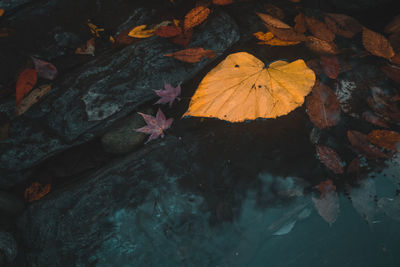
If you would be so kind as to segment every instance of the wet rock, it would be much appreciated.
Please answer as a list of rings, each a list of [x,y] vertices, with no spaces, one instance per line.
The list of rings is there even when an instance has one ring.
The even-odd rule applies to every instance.
[[[24,204],[22,200],[11,194],[0,190],[0,211],[2,211],[6,212],[10,214],[16,215],[20,214],[23,210],[24,208]]]
[[[6,262],[8,262],[9,263],[13,261],[17,255],[18,251],[17,248],[17,244],[14,238],[11,233],[5,232],[0,232],[0,255],[1,253],[5,256]],[[1,261],[1,255],[0,257],[0,263]]]
[[[143,118],[138,113],[134,113],[121,120],[116,127],[114,127],[103,136],[101,141],[104,148],[107,152],[118,154],[122,154],[130,152],[134,150],[138,145],[142,144],[145,139],[147,135],[134,130],[146,125],[145,124]],[[151,107],[141,111],[142,113],[146,114],[150,114],[154,115],[154,109]]]
[[[175,84],[189,80],[212,60],[206,59],[194,64],[185,63],[163,55],[182,48],[171,43],[166,39],[155,36],[136,43],[118,51],[110,50],[101,54],[69,75],[57,86],[39,103],[23,115],[14,119],[11,124],[9,138],[0,145],[0,170],[3,175],[0,180],[0,187],[8,187],[18,182],[16,173],[20,173],[52,155],[74,145],[85,142],[102,133],[115,121],[125,116],[146,102],[156,98],[153,89],[162,87],[164,81]],[[219,12],[214,14],[193,36],[191,46],[197,46],[216,51],[220,55],[228,48],[239,39],[239,33],[233,20],[225,13]]]

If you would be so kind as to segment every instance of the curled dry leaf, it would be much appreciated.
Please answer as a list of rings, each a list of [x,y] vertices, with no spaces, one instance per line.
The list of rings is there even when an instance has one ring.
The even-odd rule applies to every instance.
[[[51,189],[51,184],[47,184],[44,186],[43,186],[38,182],[34,182],[27,188],[26,189],[24,193],[24,197],[27,201],[31,202],[36,201],[40,199],[49,193]]]
[[[48,62],[32,57],[31,58],[35,66],[36,71],[38,76],[49,80],[54,80],[56,77],[58,73],[57,68],[52,64]]]
[[[326,41],[315,37],[313,36],[308,36],[306,39],[305,43],[308,48],[314,52],[318,54],[331,54],[331,55],[339,53],[338,49],[335,43]]]
[[[364,27],[363,30],[362,38],[363,44],[366,50],[372,54],[376,56],[382,57],[388,59],[390,59],[395,56],[394,50],[393,49],[390,43],[383,35],[368,29]]]
[[[346,38],[351,38],[362,30],[362,27],[360,23],[355,19],[351,17],[344,14],[330,13],[325,13],[325,22],[328,27],[334,34],[342,36]]]
[[[173,53],[163,55],[166,56],[173,57],[181,61],[187,62],[190,63],[194,63],[198,62],[204,58],[205,57],[212,58],[216,56],[215,52],[211,50],[206,50],[201,47],[197,48],[190,48],[183,50],[178,51]]]
[[[190,10],[186,15],[184,21],[184,30],[186,31],[200,24],[207,19],[211,11],[209,8],[203,6],[199,6]]]
[[[331,31],[325,23],[313,17],[309,17],[305,16],[305,19],[306,25],[309,31],[316,37],[320,39],[324,40],[328,42],[332,42],[335,38],[335,34]]]
[[[268,14],[269,14],[279,19],[284,19],[285,15],[283,11],[283,10],[272,4],[268,3],[263,5],[265,6],[264,7]]]
[[[262,41],[263,42],[258,42],[258,44],[262,44],[274,46],[289,46],[296,45],[300,43],[299,41],[291,42],[293,41],[283,41],[277,38],[270,32],[262,33],[264,32],[257,32],[253,34],[256,38]]]
[[[95,48],[95,40],[96,39],[92,38],[88,40],[85,45],[83,45],[75,50],[75,54],[91,55],[94,56]]]
[[[155,29],[146,29],[147,27],[147,25],[140,25],[135,27],[129,31],[128,36],[135,38],[139,38],[141,39],[148,38],[154,35],[155,31]]]
[[[322,83],[317,82],[314,87],[311,95],[306,98],[306,111],[310,119],[317,127],[321,129],[333,126],[337,124],[340,120],[340,109],[339,102],[334,92],[327,86]]]
[[[400,67],[395,66],[391,66],[389,65],[387,66],[382,66],[381,69],[389,78],[396,82],[400,84]]]
[[[213,0],[213,2],[212,0],[213,4],[218,5],[225,5],[232,4],[233,2],[233,0]]]
[[[307,30],[306,26],[305,17],[303,13],[299,13],[294,19],[295,25],[294,27],[295,31],[301,34],[305,33]]]
[[[328,77],[332,79],[336,79],[340,72],[340,65],[337,57],[335,56],[322,56],[320,59],[320,63],[325,73]]]
[[[278,38],[281,40],[286,41],[302,41],[306,38],[305,37],[304,35],[297,32],[291,27],[280,20],[270,15],[261,13],[256,13],[263,21],[265,25],[268,29],[271,32]]]
[[[368,140],[373,144],[380,147],[390,150],[394,151],[398,151],[400,147],[400,134],[396,132],[387,130],[372,130],[368,135]]]
[[[16,85],[16,104],[18,105],[25,95],[29,93],[37,81],[37,73],[35,69],[25,69],[25,70],[21,72],[18,78]]]
[[[155,34],[156,35],[161,37],[168,38],[174,37],[181,34],[182,32],[182,28],[174,25],[170,25],[168,26],[161,26],[156,29]]]
[[[24,113],[33,105],[38,102],[40,98],[41,98],[50,91],[51,87],[51,85],[47,84],[40,86],[40,87],[33,90],[25,97],[21,100],[21,101],[17,106],[16,111],[16,115],[18,116]]]
[[[358,153],[365,155],[368,159],[387,158],[389,158],[389,156],[381,151],[380,149],[370,143],[368,139],[368,136],[360,132],[352,130],[348,130],[347,133],[348,140],[349,140],[351,144],[353,149]]]
[[[320,145],[316,147],[317,155],[320,160],[325,166],[336,174],[342,174],[344,171],[341,159],[340,158],[336,151],[332,150],[334,149],[325,146]]]

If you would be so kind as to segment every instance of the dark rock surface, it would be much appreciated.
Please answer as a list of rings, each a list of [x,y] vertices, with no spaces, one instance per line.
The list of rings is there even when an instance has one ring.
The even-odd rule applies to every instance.
[[[3,254],[5,257],[5,261],[10,263],[14,260],[18,253],[17,244],[13,236],[13,235],[8,232],[4,232],[0,231],[0,254]],[[0,263],[2,263],[2,262],[1,255],[0,256]]]
[[[59,84],[54,87],[47,97],[27,113],[11,122],[9,138],[0,144],[0,170],[2,174],[0,181],[0,187],[6,188],[18,182],[21,177],[17,173],[27,169],[55,153],[72,146],[89,140],[101,133],[115,121],[125,116],[146,102],[156,98],[153,89],[158,89],[162,87],[164,81],[175,84],[186,81],[192,77],[212,60],[207,59],[195,64],[184,63],[169,57],[165,57],[164,54],[182,49],[160,37],[151,37],[118,51],[114,50],[106,51],[65,77]],[[229,16],[221,12],[216,12],[194,35],[191,43],[192,47],[201,47],[214,50],[221,54],[239,39],[239,35],[235,24]]]

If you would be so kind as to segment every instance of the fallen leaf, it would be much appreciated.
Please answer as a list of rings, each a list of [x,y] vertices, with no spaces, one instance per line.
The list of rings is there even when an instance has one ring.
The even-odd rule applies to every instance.
[[[213,0],[213,4],[218,5],[225,5],[232,4],[233,2],[233,0]]]
[[[58,73],[57,68],[52,64],[48,62],[32,57],[31,58],[33,62],[38,76],[49,80],[54,80],[56,77]]]
[[[75,50],[75,54],[91,55],[94,56],[95,48],[95,40],[93,37],[86,42],[87,43],[79,47]]]
[[[325,192],[325,194],[320,196],[320,198],[318,198],[312,197],[312,200],[320,216],[331,226],[336,220],[338,216],[339,210],[339,199],[336,191],[334,186],[332,187],[326,187]]]
[[[89,19],[87,24],[88,24],[89,29],[92,35],[93,35],[98,38],[100,37],[100,32],[104,32],[104,28],[100,28],[91,22],[91,20]]]
[[[372,124],[382,127],[387,128],[389,128],[389,126],[383,118],[377,114],[373,112],[369,111],[364,111],[362,115],[363,119],[371,123]]]
[[[320,64],[320,60],[318,59],[311,59],[306,62],[307,66],[313,70],[316,75],[320,75],[322,72],[322,66]]]
[[[164,130],[169,129],[173,121],[173,118],[169,118],[167,121],[162,111],[159,108],[156,115],[156,117],[138,112],[143,118],[145,121],[147,125],[138,129],[134,131],[145,133],[150,135],[149,139],[144,143],[146,143],[159,137],[159,136],[164,137]]]
[[[368,135],[368,141],[375,145],[386,149],[394,151],[398,151],[400,147],[400,136],[397,132],[386,130],[372,130]]]
[[[305,17],[303,13],[299,13],[294,19],[295,24],[294,29],[297,32],[301,34],[305,33],[307,30],[306,26]]]
[[[347,173],[358,173],[360,172],[361,162],[359,158],[354,158],[349,164],[347,168]]]
[[[184,19],[184,30],[186,31],[200,24],[207,19],[211,11],[209,8],[203,6],[199,6],[190,10],[186,15]]]
[[[205,57],[212,58],[216,56],[215,52],[211,50],[206,50],[201,47],[197,48],[190,48],[172,53],[166,54],[164,56],[174,57],[174,58],[184,62],[193,63],[199,62],[201,60]]]
[[[283,61],[277,61],[270,64],[268,68],[265,67],[264,63],[249,53],[243,52],[230,54],[204,77],[191,100],[189,107],[184,116],[213,117],[232,122],[240,122],[246,120],[253,120],[257,118],[275,118],[286,114],[303,104],[305,96],[310,92],[315,80],[315,73],[307,67],[303,60],[297,60],[291,63]]]
[[[181,28],[174,25],[171,25],[167,26],[161,26],[156,29],[155,34],[155,35],[166,38],[170,38],[178,35],[182,33],[182,29]]]
[[[361,215],[363,219],[367,221],[370,226],[373,224],[373,220],[377,211],[375,201],[376,195],[375,182],[371,178],[364,180],[360,181],[360,184],[356,187],[352,188],[349,195],[354,208]]]
[[[304,35],[297,32],[291,27],[280,20],[270,15],[261,13],[256,13],[261,19],[270,32],[272,32],[274,36],[275,36],[281,40],[286,41],[302,41],[306,40]]]
[[[306,25],[308,29],[313,35],[319,39],[321,39],[328,42],[332,42],[335,38],[335,34],[331,31],[325,23],[313,17],[309,17],[305,16],[305,19]]]
[[[342,163],[340,158],[336,151],[335,151],[331,148],[325,146],[319,145],[316,148],[318,157],[323,164],[329,169],[336,174],[342,174],[344,171]]]
[[[318,54],[328,54],[332,55],[337,54],[339,53],[338,49],[335,43],[326,41],[315,37],[313,36],[307,36],[305,43],[307,47],[308,48],[312,51]]]
[[[185,31],[178,35],[170,39],[171,42],[186,47],[188,46],[191,40],[191,38],[193,34],[193,29],[188,29],[190,30]]]
[[[0,142],[6,140],[8,138],[9,130],[9,123],[5,123],[5,124],[0,125]]]
[[[29,93],[37,81],[37,73],[35,69],[25,69],[25,70],[21,72],[18,78],[16,85],[16,104],[18,105],[24,96]]]
[[[325,13],[325,22],[328,27],[334,34],[345,37],[346,38],[351,38],[362,30],[362,27],[360,23],[355,19],[349,16],[344,14],[330,13]]]
[[[370,143],[368,139],[368,136],[360,132],[352,130],[348,130],[347,133],[348,140],[349,140],[351,144],[353,149],[358,153],[365,155],[367,159],[388,158],[389,158],[389,156],[381,151],[380,149]]]
[[[18,116],[24,113],[33,105],[38,102],[40,98],[41,98],[50,91],[51,87],[51,85],[47,84],[39,87],[31,91],[28,95],[23,98],[17,106],[16,111],[16,115]]]
[[[340,114],[341,112],[338,99],[332,89],[331,89],[323,83],[317,82],[314,87],[311,95],[306,97],[306,111],[310,119],[317,127],[321,129],[333,126],[337,124],[340,120]]]
[[[24,197],[27,201],[31,202],[36,201],[40,199],[49,193],[51,189],[51,184],[47,184],[44,186],[37,182],[33,182],[28,188],[27,187],[24,193]]]
[[[388,34],[399,33],[400,33],[400,15],[398,15],[394,18],[393,18],[391,22],[385,27],[384,32]]]
[[[7,28],[0,28],[0,38],[4,37],[8,37],[10,35],[14,33],[14,30]]]
[[[295,42],[285,41],[280,40],[277,38],[270,32],[262,33],[264,32],[257,32],[253,34],[256,38],[262,41],[263,42],[258,42],[258,44],[262,44],[274,46],[289,46],[296,45],[300,43],[299,41]]]
[[[265,6],[264,7],[268,14],[269,14],[279,19],[284,19],[285,15],[283,11],[283,10],[276,6],[272,4],[268,3],[267,3],[263,5]]]
[[[320,63],[325,73],[328,77],[332,79],[336,79],[340,72],[340,65],[337,57],[335,56],[322,56],[320,59]]]
[[[4,15],[5,11],[4,9],[0,9],[0,17],[2,17]]]
[[[140,25],[135,27],[129,31],[128,36],[135,38],[139,38],[142,39],[150,37],[154,35],[155,31],[154,29],[146,29],[147,27],[147,25]]]
[[[365,49],[373,55],[381,57],[388,59],[391,59],[395,54],[393,49],[390,43],[383,35],[368,29],[364,27],[363,30],[362,39]]]
[[[161,97],[155,104],[160,104],[169,103],[170,108],[171,107],[175,99],[181,100],[177,97],[179,96],[181,92],[181,88],[180,84],[174,88],[171,84],[164,82],[164,90],[154,90],[157,95]]]
[[[336,187],[331,179],[327,179],[327,180],[320,182],[316,187],[321,194],[322,198],[323,197],[325,196],[327,192],[332,191],[336,191]]]
[[[390,65],[386,66],[382,66],[381,69],[390,79],[400,84],[400,67],[395,66],[391,66]]]
[[[390,61],[395,64],[400,65],[400,54],[397,54],[391,58]],[[400,43],[400,39],[399,37],[399,41]]]

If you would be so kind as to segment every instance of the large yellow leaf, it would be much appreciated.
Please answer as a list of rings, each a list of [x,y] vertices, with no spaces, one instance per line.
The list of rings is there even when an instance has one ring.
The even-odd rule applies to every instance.
[[[265,67],[264,63],[252,55],[245,52],[238,52],[230,55],[213,69],[204,77],[191,100],[189,108],[183,116],[213,117],[233,122],[240,122],[246,120],[252,120],[260,117],[265,118],[275,118],[286,114],[303,104],[304,98],[311,90],[315,81],[315,75],[313,71],[307,67],[303,60],[297,60],[291,63],[283,61],[277,61],[270,64],[268,68]]]

